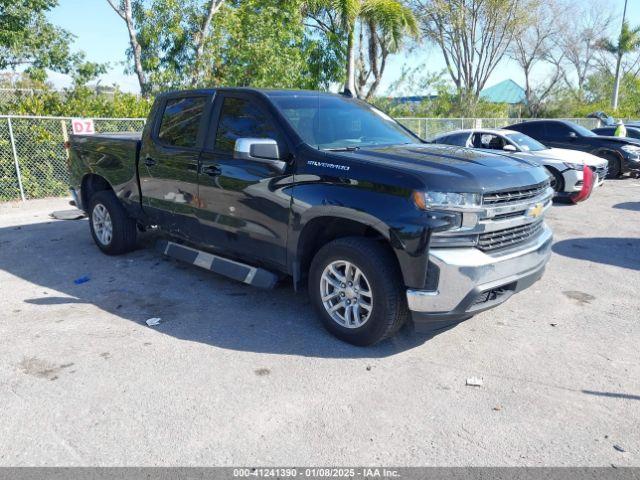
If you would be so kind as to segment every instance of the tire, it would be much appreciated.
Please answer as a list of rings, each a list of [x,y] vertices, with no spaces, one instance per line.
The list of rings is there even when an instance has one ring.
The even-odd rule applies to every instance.
[[[92,236],[96,244],[103,253],[110,255],[117,255],[129,252],[135,249],[136,245],[136,238],[137,230],[136,221],[128,216],[124,208],[116,197],[112,191],[99,191],[92,196],[90,200],[89,215],[89,223]],[[109,224],[111,228],[111,235],[107,235]]]
[[[565,186],[564,178],[561,173],[554,169],[548,169],[550,174],[551,174],[553,178],[551,182],[551,186],[556,193],[564,192]]]
[[[369,346],[393,335],[400,329],[407,319],[408,311],[402,279],[396,260],[391,253],[375,240],[361,237],[345,237],[333,241],[323,246],[316,254],[311,264],[309,276],[309,293],[311,301],[327,330],[335,336],[344,341],[357,346]],[[336,288],[327,279],[335,283],[337,279],[330,271],[331,265],[340,273],[345,281],[345,288]],[[346,265],[342,270],[342,265],[348,263],[360,271],[361,276],[355,275],[355,270],[351,269],[351,276],[345,276]],[[343,319],[337,321],[328,310],[324,303],[334,306],[343,303],[333,315]],[[321,296],[328,291],[333,296],[325,302]],[[349,279],[360,278],[352,287],[347,285]],[[344,304],[353,301],[349,315]]]
[[[611,153],[606,153],[601,156],[608,161],[609,165],[608,166],[608,171],[607,178],[615,179],[620,177],[622,173],[621,170],[621,160],[615,155]]]

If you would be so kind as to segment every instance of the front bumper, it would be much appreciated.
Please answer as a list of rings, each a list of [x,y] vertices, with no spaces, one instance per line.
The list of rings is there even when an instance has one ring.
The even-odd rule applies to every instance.
[[[432,332],[469,318],[475,314],[501,304],[514,294],[530,286],[541,277],[551,253],[552,235],[551,231],[545,224],[543,231],[528,243],[518,246],[516,250],[499,255],[486,253],[476,248],[431,248],[428,260],[439,269],[438,289],[432,291],[408,289],[406,293],[408,304],[416,331]]]

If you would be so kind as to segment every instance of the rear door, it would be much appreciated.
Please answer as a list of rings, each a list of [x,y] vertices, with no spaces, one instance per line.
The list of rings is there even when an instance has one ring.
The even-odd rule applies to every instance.
[[[256,95],[239,93],[216,94],[212,125],[207,135],[207,140],[201,156],[199,182],[199,198],[201,202],[198,211],[202,239],[210,248],[222,250],[240,258],[254,259],[280,266],[286,265],[286,245],[291,199],[286,190],[293,180],[291,166],[282,171],[270,164],[249,159],[234,158],[235,141],[239,138],[269,138],[277,141],[281,153],[286,154],[288,149],[283,132],[264,101]]]
[[[210,111],[211,96],[203,94],[185,94],[166,98],[159,106],[155,116],[155,124],[146,132],[140,157],[139,170],[144,208],[156,223],[164,229],[179,236],[190,237],[197,223],[195,213],[198,202],[198,164],[203,142],[205,118]]]

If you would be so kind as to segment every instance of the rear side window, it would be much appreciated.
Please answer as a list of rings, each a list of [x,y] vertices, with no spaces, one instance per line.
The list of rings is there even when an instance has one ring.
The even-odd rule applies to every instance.
[[[451,145],[463,146],[463,147],[467,145],[467,142],[469,137],[469,133],[465,132],[466,133],[461,133],[449,135],[446,139],[446,143],[450,144]]]
[[[158,135],[161,142],[172,146],[185,147],[196,147],[199,127],[206,101],[206,97],[202,96],[197,97],[188,97],[176,98],[168,100],[163,113]]]
[[[252,138],[267,138],[278,140],[278,135],[277,130],[270,117],[263,112],[260,108],[248,100],[239,98],[225,97],[223,103],[220,114],[218,126],[216,133],[215,146],[215,150],[226,152],[233,152],[236,139],[245,137]]]
[[[512,129],[524,133],[529,136],[535,139],[544,138],[546,137],[545,132],[545,124],[542,122],[533,122],[531,123],[525,123],[513,126],[514,127],[508,127],[508,129]]]

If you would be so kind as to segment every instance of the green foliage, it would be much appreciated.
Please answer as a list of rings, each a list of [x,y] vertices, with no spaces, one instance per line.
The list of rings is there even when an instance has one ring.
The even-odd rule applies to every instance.
[[[53,25],[46,19],[46,12],[57,5],[57,0],[0,0],[0,69],[23,67],[29,72],[32,78],[42,80],[46,79],[45,69],[49,69],[68,73],[72,66],[74,58],[69,49],[69,45],[73,37],[69,32]]]
[[[418,66],[411,69],[405,69],[398,80],[391,85],[391,91],[398,92],[396,96],[402,96],[403,93],[409,96],[415,95],[415,92],[431,92],[419,103],[400,103],[392,98],[377,97],[372,102],[392,116],[399,117],[442,117],[446,118],[475,117],[490,117],[501,118],[510,116],[509,105],[486,102],[482,99],[469,101],[460,95],[449,81],[445,80],[445,72],[421,74],[425,66]]]
[[[549,102],[541,116],[558,117],[583,117],[595,111],[601,111],[610,112],[611,108],[610,99],[614,83],[614,76],[606,72],[597,72],[587,78],[582,97],[572,90],[566,89]],[[623,76],[621,80],[618,109],[614,115],[621,118],[640,118],[640,79],[629,72]]]
[[[627,21],[624,21],[616,44],[608,39],[602,39],[599,44],[600,48],[612,54],[621,56],[634,51],[640,47],[640,26],[631,29]]]
[[[314,60],[326,63],[331,60],[320,56],[318,50],[319,45],[306,39],[300,5],[295,1],[269,0],[244,0],[226,5],[214,25],[214,31],[207,43],[205,62],[210,66],[203,79],[204,85],[248,86],[278,88],[299,88],[316,89],[327,83],[327,79],[318,75],[319,69],[312,64],[310,69],[309,60]]]
[[[146,118],[151,106],[152,100],[141,98],[135,95],[115,90],[112,95],[98,94],[90,88],[83,85],[62,91],[47,90],[33,94],[27,93],[19,95],[9,101],[0,103],[0,114],[47,116],[109,117]]]
[[[259,0],[227,1],[212,18],[201,56],[198,56],[197,46],[201,33],[201,27],[206,16],[205,3],[200,0],[138,0],[133,2],[133,14],[141,50],[141,62],[151,92],[177,88],[229,86],[247,86],[281,88],[323,88],[335,79],[336,69],[333,65],[337,60],[330,50],[324,51],[325,43],[312,36],[308,36],[304,24],[302,0]],[[129,50],[130,65],[128,72],[133,73],[133,52]]]

